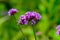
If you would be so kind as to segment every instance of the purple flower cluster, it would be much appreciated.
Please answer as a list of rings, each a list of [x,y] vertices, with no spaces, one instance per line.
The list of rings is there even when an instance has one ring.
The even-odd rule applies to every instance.
[[[19,24],[26,24],[27,25],[30,20],[31,22],[31,24],[35,24],[36,22],[36,21],[40,20],[41,17],[39,13],[33,12],[26,12],[25,15],[21,15],[19,20],[18,23]]]
[[[13,15],[17,12],[19,11],[17,9],[13,9],[13,8],[9,10],[8,13],[9,16]]]
[[[59,35],[60,35],[60,25],[58,25],[56,29],[57,29],[57,30],[56,34]]]
[[[41,17],[39,13],[33,12],[26,12],[26,14],[25,14],[28,20],[32,19],[31,20],[33,19],[36,20],[40,20]]]

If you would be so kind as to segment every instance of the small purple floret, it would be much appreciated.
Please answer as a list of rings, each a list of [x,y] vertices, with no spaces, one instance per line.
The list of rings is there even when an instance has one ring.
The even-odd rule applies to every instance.
[[[31,23],[32,25],[36,23],[36,21],[35,20],[31,20]]]
[[[58,31],[60,29],[60,25],[59,24],[56,28]]]
[[[29,21],[25,20],[24,19],[23,24],[27,25],[29,23],[27,22]]]
[[[19,11],[17,9],[13,9],[13,8],[9,10],[8,13],[9,16],[13,15],[17,12]]]
[[[40,20],[41,17],[39,13],[36,13],[36,19],[39,20]]]
[[[58,30],[57,30],[56,34],[59,35],[60,35],[60,29]]]
[[[31,14],[33,12],[26,12],[25,16],[26,14],[26,19],[29,20],[30,20]]]
[[[26,16],[25,15],[21,15],[20,18],[22,20],[26,20]]]
[[[60,26],[59,24],[56,28],[57,30],[56,34],[59,35],[60,35]]]
[[[21,15],[19,20],[18,23],[19,24],[23,24],[27,25],[28,23],[27,19],[26,21],[26,16],[25,15]]]

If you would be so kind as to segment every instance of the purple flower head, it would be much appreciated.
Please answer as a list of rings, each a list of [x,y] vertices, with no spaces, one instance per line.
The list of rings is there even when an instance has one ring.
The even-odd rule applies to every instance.
[[[32,25],[37,23],[36,22],[35,20],[31,20],[31,23]]]
[[[27,25],[29,21],[30,21],[32,25],[37,23],[35,22],[39,20],[40,20],[41,17],[39,13],[33,12],[26,12],[26,14],[25,15],[21,15],[19,20],[18,23],[19,24],[26,24]]]
[[[60,29],[60,25],[59,24],[56,28],[58,31]]]
[[[31,14],[33,12],[26,12],[25,16],[26,14],[26,19],[29,20],[30,20]]]
[[[31,17],[34,17],[35,19],[36,14],[37,13],[33,12],[31,13]]]
[[[23,24],[27,25],[29,23],[27,22],[29,21],[25,20],[24,19]]]
[[[30,20],[34,19],[35,20],[40,20],[41,17],[39,13],[33,12],[26,12],[26,18]]]
[[[22,20],[26,20],[26,16],[25,15],[21,15],[20,18]]]
[[[25,15],[21,15],[19,20],[18,23],[19,24],[23,24],[27,25],[28,23],[27,19],[26,21],[26,16]]]
[[[28,21],[26,20],[22,20],[24,21],[20,20],[19,19],[18,24],[23,24],[27,25],[28,23]]]
[[[41,16],[40,14],[36,12],[31,12],[33,13],[36,20],[40,20]]]
[[[35,13],[31,12],[26,12],[26,18],[30,20],[35,18]]]
[[[56,34],[59,35],[60,35],[60,29],[58,30],[57,30]]]
[[[38,13],[36,13],[36,20],[40,20],[41,18],[40,14]]]
[[[19,11],[17,9],[13,9],[13,8],[9,10],[8,13],[9,16],[13,15],[17,12]]]

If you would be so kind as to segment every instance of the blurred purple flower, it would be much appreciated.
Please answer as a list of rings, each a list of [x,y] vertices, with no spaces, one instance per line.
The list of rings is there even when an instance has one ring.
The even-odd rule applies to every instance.
[[[36,13],[36,20],[40,20],[41,18],[40,14],[38,13]]]
[[[36,23],[36,21],[35,20],[31,20],[31,23],[32,25]]]
[[[56,34],[59,35],[60,35],[60,26],[59,24],[56,28],[57,30]]]
[[[60,29],[60,25],[59,24],[56,28],[58,31]]]
[[[40,20],[41,17],[39,13],[33,12],[29,12],[31,11],[27,12],[26,13],[25,15],[21,15],[19,20],[18,23],[21,24],[26,24],[27,25],[30,20],[31,24],[35,24],[36,22],[36,21]]]
[[[42,33],[41,32],[37,32],[36,35],[41,35]]]
[[[9,16],[13,15],[17,12],[19,11],[17,9],[13,9],[13,8],[9,10],[8,13]]]
[[[31,24],[35,24],[36,22],[36,21],[40,20],[41,16],[40,14],[36,12],[32,12],[28,11],[29,12],[26,12],[25,16],[26,14],[26,20],[31,21]]]
[[[60,29],[58,30],[57,30],[56,34],[59,35],[60,35]]]
[[[23,24],[27,25],[28,23],[27,19],[26,21],[26,16],[25,15],[21,15],[19,20],[18,23],[19,24]]]

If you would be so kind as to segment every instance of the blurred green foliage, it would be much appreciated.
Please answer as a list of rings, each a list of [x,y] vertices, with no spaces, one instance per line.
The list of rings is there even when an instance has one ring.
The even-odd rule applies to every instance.
[[[18,20],[20,15],[25,14],[25,12],[30,11],[35,11],[41,14],[42,17],[40,21],[34,26],[35,30],[35,32],[39,32],[37,31],[42,32],[42,34],[38,36],[36,35],[37,36],[37,40],[60,40],[60,36],[57,36],[56,33],[56,26],[60,24],[60,0],[0,0],[0,40],[24,40],[24,35],[22,34],[20,29],[17,25],[17,23],[13,16],[9,17],[8,15],[7,17],[7,13],[10,8],[15,8],[19,10],[19,12],[15,14],[15,16],[18,22]],[[24,33],[27,37],[28,40],[34,40],[34,36],[32,28],[30,25],[26,26],[27,25],[20,25],[22,28]]]

